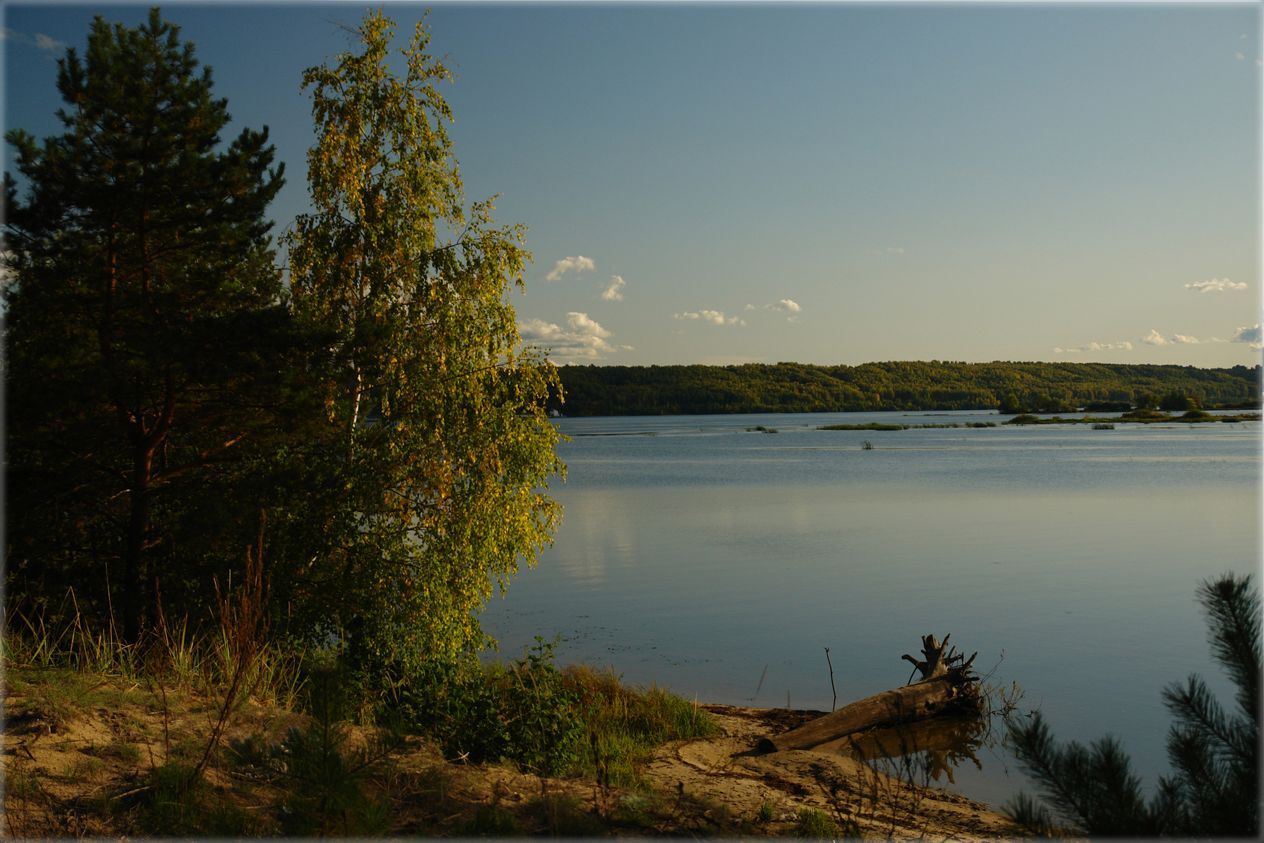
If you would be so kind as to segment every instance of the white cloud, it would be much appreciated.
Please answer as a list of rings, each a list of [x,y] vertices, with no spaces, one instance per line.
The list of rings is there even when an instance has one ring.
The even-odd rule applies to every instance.
[[[1214,278],[1207,280],[1194,282],[1185,284],[1185,288],[1197,290],[1202,293],[1215,292],[1221,292],[1231,290],[1245,290],[1248,286],[1246,282],[1234,282],[1227,278],[1219,279]]]
[[[60,52],[66,49],[68,45],[60,41],[42,33],[36,33],[34,37],[34,44],[38,49],[50,52]]]
[[[867,253],[877,255],[903,255],[905,251],[904,247],[896,246],[887,246],[880,248],[873,248],[867,249]]]
[[[1192,344],[1221,343],[1226,341],[1215,337],[1199,338],[1191,335],[1175,334],[1165,336],[1159,333],[1156,329],[1152,329],[1141,341],[1149,345],[1158,346]]]
[[[1256,350],[1264,349],[1264,341],[1262,337],[1261,325],[1257,323],[1257,325],[1237,328],[1234,336],[1231,341],[1234,342],[1247,343],[1251,349]]]
[[[546,276],[547,281],[558,281],[566,273],[572,271],[579,272],[595,269],[595,264],[593,260],[581,255],[571,257],[567,257],[555,262],[553,268]]]
[[[625,285],[624,279],[618,275],[613,275],[607,287],[601,295],[602,299],[608,301],[623,301],[623,296],[622,289]]]
[[[568,312],[566,327],[539,319],[530,319],[519,324],[519,331],[526,344],[545,348],[551,356],[561,358],[584,359],[595,359],[603,355],[620,350],[631,350],[629,346],[615,346],[608,342],[614,334],[583,312]]]
[[[1068,354],[1090,352],[1096,352],[1116,350],[1122,350],[1129,351],[1133,349],[1133,343],[1129,341],[1124,340],[1116,342],[1104,342],[1093,341],[1083,346],[1067,348],[1061,347],[1055,347],[1054,352],[1058,354]]]
[[[1245,58],[1245,54],[1239,51],[1235,53],[1235,59],[1242,62]]]
[[[0,31],[0,40],[9,41],[34,47],[39,50],[49,53],[59,53],[67,49],[68,45],[43,33],[37,33],[30,35],[4,26]]]
[[[775,310],[788,314],[788,321],[796,321],[796,314],[800,313],[802,309],[801,305],[789,298],[784,298],[775,303],[762,305],[758,307],[752,304],[745,304],[744,311],[769,310]]]
[[[746,322],[738,316],[728,316],[720,311],[707,309],[696,311],[689,311],[674,314],[674,318],[678,320],[701,321],[715,325],[740,325],[744,326]]]

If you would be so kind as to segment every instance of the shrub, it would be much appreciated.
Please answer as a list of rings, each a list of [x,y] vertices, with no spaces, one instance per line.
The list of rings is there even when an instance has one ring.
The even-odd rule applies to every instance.
[[[582,729],[575,697],[563,682],[562,674],[553,664],[554,645],[537,636],[534,648],[509,666],[482,666],[472,660],[429,663],[401,695],[403,714],[414,728],[437,739],[447,756],[477,763],[507,761],[539,774],[556,775],[566,771],[573,764]]]
[[[842,829],[822,811],[810,808],[801,810],[798,815],[798,819],[793,831],[794,836],[802,838],[817,839],[837,839],[842,836]]]

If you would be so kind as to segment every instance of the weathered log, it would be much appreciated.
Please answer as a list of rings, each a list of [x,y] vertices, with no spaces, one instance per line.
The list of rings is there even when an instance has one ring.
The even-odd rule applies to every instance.
[[[854,702],[787,732],[761,740],[758,748],[762,751],[811,748],[868,729],[916,721],[946,713],[967,713],[978,710],[977,678],[969,670],[977,652],[968,661],[947,646],[948,636],[941,642],[929,635],[923,637],[923,661],[906,654],[903,658],[914,663],[924,677],[919,681]]]
[[[914,664],[916,672],[920,672],[923,681],[940,677],[956,672],[965,677],[978,653],[972,654],[969,660],[964,660],[963,656],[956,653],[955,647],[948,648],[949,633],[940,643],[933,635],[922,636],[924,661],[918,660],[910,654],[904,654],[901,658]]]

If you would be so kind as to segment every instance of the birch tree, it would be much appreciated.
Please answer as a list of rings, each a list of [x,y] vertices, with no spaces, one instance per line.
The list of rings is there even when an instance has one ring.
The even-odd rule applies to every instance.
[[[495,226],[490,200],[465,209],[462,185],[447,128],[453,116],[439,88],[452,74],[427,52],[430,34],[422,23],[398,58],[399,74],[389,65],[394,25],[375,11],[358,27],[356,48],[304,74],[318,137],[307,158],[312,212],[298,219],[289,240],[293,308],[299,321],[328,337],[328,361],[316,378],[324,425],[302,458],[309,494],[291,517],[291,595],[309,614],[308,629],[341,637],[363,668],[402,671],[426,659],[448,657],[484,644],[476,614],[497,587],[504,589],[521,564],[532,564],[557,527],[559,507],[546,493],[547,480],[563,471],[554,449],[558,436],[543,408],[556,371],[542,357],[522,349],[514,310],[505,297],[528,261],[522,226]]]

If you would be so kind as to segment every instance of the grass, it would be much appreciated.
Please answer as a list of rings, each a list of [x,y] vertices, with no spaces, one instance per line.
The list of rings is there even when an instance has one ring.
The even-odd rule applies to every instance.
[[[578,666],[563,670],[563,685],[575,694],[586,736],[569,773],[592,778],[602,785],[621,787],[638,787],[642,784],[637,767],[659,746],[671,741],[710,736],[718,733],[718,726],[708,713],[698,705],[657,687],[642,690],[623,685],[615,673]]]
[[[807,808],[799,812],[797,821],[792,831],[793,836],[801,838],[835,840],[843,836],[843,829],[826,814],[821,810]]]

